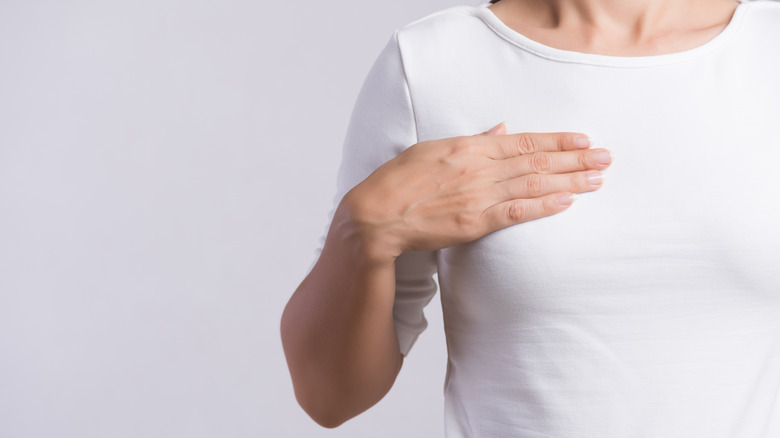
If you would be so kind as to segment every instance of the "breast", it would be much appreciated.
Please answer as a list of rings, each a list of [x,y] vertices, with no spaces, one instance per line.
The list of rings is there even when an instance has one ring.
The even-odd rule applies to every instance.
[[[711,136],[682,132],[674,143],[662,138],[615,139],[617,160],[606,172],[605,184],[599,191],[581,194],[572,207],[561,213],[500,230],[471,243],[441,250],[438,261],[443,304],[448,319],[459,323],[447,329],[474,334],[516,324],[533,324],[545,318],[592,318],[593,314],[625,319],[675,311],[682,305],[709,307],[769,305],[780,311],[780,206],[780,173],[773,167],[780,162],[780,146],[767,147],[749,133],[731,134],[753,146],[735,150],[736,139],[716,131]]]

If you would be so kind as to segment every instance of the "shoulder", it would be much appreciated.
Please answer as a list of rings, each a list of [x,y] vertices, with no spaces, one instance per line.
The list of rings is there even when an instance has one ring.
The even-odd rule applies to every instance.
[[[460,5],[441,10],[433,13],[413,21],[400,28],[398,32],[407,35],[412,35],[420,33],[429,33],[444,32],[456,30],[460,30],[464,25],[468,25],[477,20],[479,16],[486,7],[482,6],[470,6]]]
[[[780,1],[776,0],[742,0],[746,7],[752,10],[769,10],[780,11]]]
[[[780,24],[780,2],[776,0],[753,0],[751,1],[743,1],[745,20],[748,23],[752,26],[760,26],[764,25],[777,30]]]
[[[483,5],[478,6],[457,6],[439,11],[416,20],[396,30],[395,37],[402,53],[411,52],[419,52],[440,51],[449,47],[461,50],[466,49],[481,35],[488,34],[495,36],[483,20],[484,15],[492,13]]]
[[[744,1],[739,10],[740,15],[734,34],[738,36],[735,41],[745,53],[753,53],[772,60],[776,59],[777,45],[780,41],[780,2],[773,0],[756,0],[752,1]]]

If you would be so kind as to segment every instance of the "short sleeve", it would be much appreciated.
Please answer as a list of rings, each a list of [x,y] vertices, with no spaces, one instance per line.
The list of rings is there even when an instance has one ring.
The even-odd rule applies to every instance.
[[[311,270],[321,254],[330,224],[338,205],[345,194],[368,176],[381,165],[398,155],[410,146],[418,142],[415,116],[396,31],[373,65],[362,87],[353,110],[343,147],[342,158],[337,180],[337,189],[324,233],[320,239],[314,260],[310,266]],[[407,252],[396,258],[396,291],[393,311],[396,330],[398,334],[401,353],[406,356],[419,335],[428,326],[422,310],[430,302],[437,288],[432,276],[436,273],[436,260],[434,252]]]

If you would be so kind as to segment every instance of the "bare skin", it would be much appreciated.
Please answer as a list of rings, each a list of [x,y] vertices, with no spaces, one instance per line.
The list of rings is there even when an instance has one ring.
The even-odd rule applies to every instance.
[[[578,133],[531,133],[507,135],[504,125],[478,136],[450,138],[416,144],[385,164],[349,192],[339,204],[318,261],[288,302],[281,320],[282,340],[297,399],[306,412],[320,425],[334,428],[377,403],[391,388],[403,362],[392,317],[395,288],[395,258],[407,251],[431,251],[475,240],[493,231],[564,211],[573,202],[572,194],[598,190],[602,182],[589,183],[587,175],[597,175],[612,163],[607,151],[574,140],[588,138]],[[503,0],[490,8],[500,19],[519,32],[543,44],[562,49],[619,56],[642,56],[676,52],[704,44],[724,28],[737,4],[730,0]]]
[[[590,148],[586,135],[571,133],[506,135],[503,123],[485,135],[453,138],[418,143],[385,164],[346,194],[337,209],[319,260],[289,301],[282,318],[282,339],[298,402],[314,420],[326,427],[335,427],[370,407],[382,398],[392,386],[402,363],[392,315],[395,286],[395,259],[404,252],[434,250],[474,240],[496,230],[563,211],[573,202],[572,194],[597,190],[602,181],[588,182],[588,175],[596,176],[612,162],[606,149]]]
[[[613,56],[650,56],[679,52],[697,47],[712,39],[726,27],[739,4],[733,0],[502,0],[489,7],[494,14],[512,29],[535,41],[557,49]]]

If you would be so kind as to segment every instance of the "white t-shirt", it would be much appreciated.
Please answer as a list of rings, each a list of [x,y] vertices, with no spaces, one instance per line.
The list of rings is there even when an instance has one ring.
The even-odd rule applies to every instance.
[[[601,190],[584,194],[565,212],[498,231],[472,243],[428,253],[405,253],[397,261],[397,288],[394,314],[402,352],[406,355],[426,324],[422,310],[437,290],[431,277],[438,271],[449,356],[445,394],[445,424],[448,437],[780,438],[780,4],[761,1],[740,4],[728,26],[715,38],[696,48],[673,54],[642,57],[614,57],[559,50],[528,39],[507,27],[485,5],[456,7],[425,17],[396,31],[366,79],[349,126],[333,209],[344,194],[379,166],[419,141],[480,133],[505,119],[510,132],[583,132],[616,156]]]

